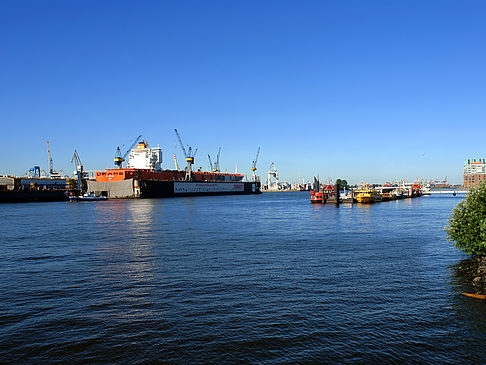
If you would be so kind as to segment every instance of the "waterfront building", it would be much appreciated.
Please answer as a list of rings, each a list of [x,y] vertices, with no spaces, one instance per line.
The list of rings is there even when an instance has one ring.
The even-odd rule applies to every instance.
[[[466,159],[463,170],[463,184],[465,188],[468,188],[479,185],[480,182],[486,182],[486,159]]]

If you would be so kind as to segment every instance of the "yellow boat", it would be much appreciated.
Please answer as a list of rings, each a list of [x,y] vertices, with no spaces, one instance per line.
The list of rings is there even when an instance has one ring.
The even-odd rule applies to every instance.
[[[355,198],[358,203],[372,203],[383,200],[383,198],[379,192],[372,188],[362,188],[360,189],[355,191],[354,194]]]
[[[390,191],[386,192],[382,192],[381,194],[384,201],[389,201],[394,199],[394,196],[392,192]]]

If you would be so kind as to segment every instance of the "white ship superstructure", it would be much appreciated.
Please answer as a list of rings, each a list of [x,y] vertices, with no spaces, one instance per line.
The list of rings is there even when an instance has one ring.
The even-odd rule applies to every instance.
[[[157,172],[162,171],[162,149],[158,146],[151,149],[146,142],[138,142],[136,149],[132,149],[130,152],[128,161],[127,168],[144,169],[151,169]]]

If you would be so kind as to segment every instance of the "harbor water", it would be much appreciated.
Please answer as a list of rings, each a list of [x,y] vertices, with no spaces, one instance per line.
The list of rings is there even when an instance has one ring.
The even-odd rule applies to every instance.
[[[486,306],[483,301],[461,296],[467,289],[456,269],[464,257],[446,238],[444,228],[451,211],[462,197],[431,196],[365,205],[310,205],[308,192],[254,195],[86,202],[3,204],[0,209],[0,363],[60,363],[83,362],[140,363],[153,362],[176,363],[293,363],[312,362],[335,363],[482,363],[486,355]]]

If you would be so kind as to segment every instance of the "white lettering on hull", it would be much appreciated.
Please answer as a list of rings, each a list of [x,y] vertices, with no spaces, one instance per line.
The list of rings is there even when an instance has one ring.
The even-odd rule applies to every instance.
[[[174,194],[183,193],[221,193],[240,192],[244,192],[244,183],[206,183],[184,182],[174,182]]]

